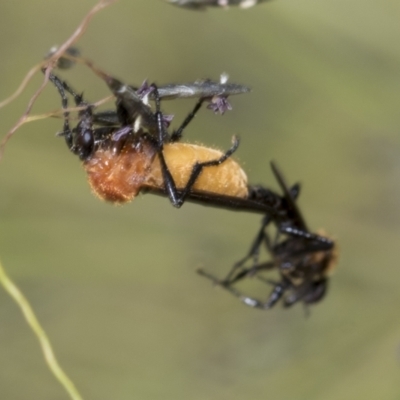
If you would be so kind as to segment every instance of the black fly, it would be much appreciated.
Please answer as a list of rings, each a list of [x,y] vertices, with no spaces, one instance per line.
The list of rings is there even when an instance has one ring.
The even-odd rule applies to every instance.
[[[204,270],[197,271],[202,275],[208,278],[242,300],[246,305],[261,309],[268,309],[274,306],[283,297],[283,306],[288,307],[298,302],[302,302],[307,305],[319,302],[326,294],[330,274],[337,264],[337,248],[335,242],[322,231],[316,234],[310,232],[296,203],[300,188],[298,184],[289,189],[282,174],[274,163],[271,164],[273,172],[283,193],[283,197],[268,190],[268,196],[275,199],[276,208],[287,211],[281,215],[277,214],[272,218],[267,214],[262,221],[262,225],[246,257],[235,264],[225,279],[219,280]],[[255,276],[274,287],[265,302],[239,292],[234,285],[243,279]],[[264,244],[270,256],[269,261],[259,262],[260,249]],[[262,273],[272,270],[278,271],[279,277],[277,281],[264,278]],[[275,225],[277,231],[273,240],[267,231],[267,227],[272,221]],[[247,260],[252,260],[250,267],[245,267]]]

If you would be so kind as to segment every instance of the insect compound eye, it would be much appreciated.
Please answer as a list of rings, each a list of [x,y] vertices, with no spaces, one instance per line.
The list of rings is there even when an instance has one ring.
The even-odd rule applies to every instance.
[[[87,129],[80,132],[76,135],[75,140],[75,146],[76,152],[81,160],[85,160],[89,158],[92,154],[94,149],[94,141],[93,132]]]

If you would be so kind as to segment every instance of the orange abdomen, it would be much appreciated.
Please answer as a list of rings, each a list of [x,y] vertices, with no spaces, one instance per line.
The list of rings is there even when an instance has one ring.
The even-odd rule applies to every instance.
[[[96,195],[102,199],[114,203],[123,203],[131,201],[139,192],[143,186],[160,188],[164,187],[159,160],[154,149],[150,144],[143,142],[138,145],[134,145],[128,142],[120,152],[116,153],[109,149],[99,149],[89,160],[84,163],[84,167],[88,175],[89,184]],[[248,193],[246,175],[237,162],[229,158],[218,166],[204,168],[194,185],[192,190],[199,190],[213,193],[238,197],[247,197]],[[195,163],[214,160],[220,158],[223,153],[217,150],[197,145],[180,143],[174,143],[164,145],[164,153],[167,165],[173,177],[178,189],[184,188],[188,180]]]
[[[205,167],[193,186],[193,190],[204,191],[213,193],[238,197],[247,197],[248,193],[247,182],[247,176],[237,162],[229,158],[221,164],[217,166]],[[178,189],[184,188],[189,179],[193,166],[197,162],[202,162],[215,160],[219,158],[224,154],[221,151],[198,145],[182,143],[172,143],[164,146],[164,154],[167,165],[173,177]],[[155,157],[152,165],[144,184],[160,188],[164,187],[160,164],[158,157]]]

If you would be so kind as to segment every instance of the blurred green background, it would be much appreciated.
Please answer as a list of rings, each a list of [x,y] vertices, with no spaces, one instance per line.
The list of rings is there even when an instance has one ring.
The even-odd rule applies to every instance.
[[[396,0],[280,0],[249,9],[211,10],[200,14],[173,7],[160,0],[123,0],[96,15],[79,45],[84,54],[106,70],[125,81],[138,84],[145,78],[160,84],[195,80],[203,77],[218,78],[221,72],[229,72],[232,81],[251,85],[253,93],[232,99],[234,110],[222,118],[204,110],[186,132],[186,139],[227,148],[234,133],[243,138],[237,157],[244,165],[251,181],[275,188],[268,162],[276,159],[290,182],[303,182],[300,204],[312,229],[323,227],[338,239],[341,252],[339,268],[331,283],[329,296],[306,319],[301,305],[287,311],[278,306],[267,312],[250,309],[194,273],[201,266],[223,277],[233,262],[244,255],[261,219],[257,216],[210,209],[188,204],[176,211],[167,200],[146,195],[123,207],[113,207],[98,200],[91,194],[79,162],[53,134],[61,128],[61,120],[51,119],[23,126],[9,143],[0,166],[0,256],[7,269],[31,301],[54,346],[60,361],[86,399],[178,399],[259,400],[400,399],[399,241],[400,237],[400,3]],[[95,1],[20,0],[0,3],[0,99],[12,94],[31,65],[37,63],[51,46],[65,41]],[[37,344],[14,302],[0,289],[0,399],[68,399],[47,369]],[[81,66],[61,74],[90,100],[96,100],[108,94],[106,87],[87,69]],[[43,79],[39,76],[29,85],[23,96],[0,112],[1,135],[5,134],[25,109],[28,100]],[[59,108],[59,97],[49,85],[34,108],[35,114]],[[189,100],[165,103],[165,110],[180,120],[193,105]],[[269,289],[257,293],[265,298]]]

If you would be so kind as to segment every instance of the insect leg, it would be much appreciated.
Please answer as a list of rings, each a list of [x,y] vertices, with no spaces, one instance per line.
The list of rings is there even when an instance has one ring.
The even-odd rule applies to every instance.
[[[262,221],[262,224],[246,256],[234,264],[230,271],[224,280],[224,282],[231,282],[232,277],[236,271],[244,265],[249,259],[253,258],[253,265],[257,264],[259,254],[262,243],[265,241],[268,243],[266,247],[269,247],[269,238],[265,231],[266,228],[271,221],[271,216],[265,216]]]
[[[170,200],[174,207],[180,208],[189,194],[192,188],[203,169],[203,168],[211,166],[217,166],[225,161],[235,152],[239,145],[239,141],[237,137],[233,138],[233,146],[218,159],[200,163],[195,163],[192,168],[191,174],[185,187],[178,192],[176,185],[167,165],[163,152],[163,146],[168,137],[163,120],[163,115],[160,108],[160,96],[159,98],[157,87],[153,84],[156,107],[155,117],[156,116],[158,130],[157,151],[161,167],[165,189]]]
[[[331,250],[334,246],[334,241],[326,237],[299,229],[295,228],[291,226],[282,226],[278,228],[280,232],[288,235],[294,237],[306,239],[306,240],[311,242],[313,241],[315,242],[314,246],[310,246],[308,252],[313,252],[323,250]]]
[[[237,269],[241,268],[249,259],[253,258],[253,266],[257,266],[261,246],[264,242],[269,253],[272,255],[272,247],[269,236],[265,231],[267,227],[274,219],[269,215],[267,215],[263,218],[261,227],[256,236],[246,256],[234,264],[231,270],[225,279],[226,282],[231,282],[231,278]],[[300,191],[300,184],[295,184],[290,188],[290,192],[295,200],[297,198]],[[278,230],[274,239],[273,244],[277,243],[279,236],[279,230]],[[275,207],[280,208],[281,206],[277,205],[282,203],[282,198]],[[250,274],[251,266],[247,271],[246,275]],[[268,189],[268,193],[272,198],[272,193]]]
[[[239,145],[239,141],[238,138],[234,137],[234,141],[232,147],[219,158],[214,160],[199,163],[199,161],[192,166],[192,170],[188,180],[184,188],[181,189],[179,195],[175,184],[166,164],[164,159],[163,164],[160,157],[161,165],[165,165],[164,166],[164,180],[167,192],[172,202],[175,207],[180,207],[184,202],[186,197],[189,195],[192,188],[202,171],[206,167],[217,166],[221,164],[225,161],[235,152]],[[168,171],[169,175],[165,174],[165,171]],[[168,180],[170,175],[172,180],[168,181]]]
[[[197,272],[201,275],[209,279],[216,285],[220,286],[242,301],[245,304],[250,307],[264,310],[272,308],[280,299],[284,293],[287,288],[285,283],[278,283],[274,285],[274,289],[266,302],[264,302],[258,299],[251,297],[245,295],[235,288],[228,284],[225,284],[217,279],[212,275],[208,273],[201,269],[200,268]]]
[[[65,140],[70,151],[78,155],[81,160],[86,160],[91,156],[94,150],[96,141],[100,141],[114,131],[116,127],[105,126],[98,129],[93,129],[93,116],[92,107],[83,100],[83,96],[81,94],[77,94],[69,85],[54,74],[50,74],[49,79],[56,87],[62,99],[62,109],[68,109],[68,99],[65,92],[70,93],[73,98],[76,105],[79,106],[84,106],[85,108],[79,112],[80,121],[74,129],[71,129],[69,122],[69,112],[64,110],[64,123],[63,130],[59,135],[65,137]]]
[[[255,276],[258,272],[266,270],[270,270],[276,267],[275,263],[271,261],[260,264],[256,265],[254,265],[251,267],[242,269],[242,270],[237,273],[234,277],[229,280],[225,280],[222,282],[226,285],[230,285],[234,284],[243,279],[247,277]]]
[[[183,131],[192,120],[200,109],[206,99],[204,98],[200,98],[195,105],[193,109],[187,116],[182,123],[179,128],[172,133],[170,138],[171,142],[175,142],[180,140],[182,136]]]
[[[69,122],[69,111],[64,111],[64,118],[63,131],[57,135],[64,137],[69,150],[73,151],[73,137]],[[64,110],[68,108],[68,98],[65,92],[64,87],[64,82],[62,81],[56,76],[50,73],[49,75],[49,79],[54,85],[57,89],[60,95],[62,103],[62,107]]]

